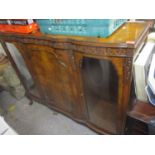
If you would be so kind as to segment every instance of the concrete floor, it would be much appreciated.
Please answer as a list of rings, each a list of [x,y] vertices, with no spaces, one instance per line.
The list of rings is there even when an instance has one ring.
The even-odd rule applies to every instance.
[[[94,132],[88,128],[83,125],[79,124],[67,117],[50,109],[47,107],[36,102],[35,101],[33,105],[29,105],[28,102],[29,102],[27,98],[26,97],[18,101],[14,98],[7,92],[4,91],[0,93],[0,108],[3,110],[0,112],[4,114],[4,118],[9,125],[19,134],[24,135],[94,135],[98,134]]]

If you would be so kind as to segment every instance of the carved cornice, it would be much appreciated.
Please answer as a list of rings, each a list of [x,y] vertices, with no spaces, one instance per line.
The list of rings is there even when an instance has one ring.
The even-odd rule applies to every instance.
[[[41,45],[45,46],[49,46],[53,48],[61,49],[70,50],[81,52],[87,54],[103,56],[126,57],[132,57],[133,55],[133,51],[132,49],[122,48],[115,48],[105,47],[97,46],[83,45],[79,45],[75,43],[66,42],[62,42],[48,39],[36,38],[25,38],[17,37],[11,36],[13,37],[6,37],[3,39],[15,42],[26,43]]]

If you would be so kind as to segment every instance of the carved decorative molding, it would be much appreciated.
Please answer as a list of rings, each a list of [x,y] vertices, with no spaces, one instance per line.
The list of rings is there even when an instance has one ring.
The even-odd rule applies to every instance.
[[[21,43],[29,43],[30,44],[31,43],[39,45],[43,45],[48,46],[55,48],[64,49],[70,49],[70,45],[72,45],[70,43],[60,42],[55,42],[51,40],[47,40],[36,38],[23,38],[13,37],[9,37],[9,40],[12,41],[17,41]]]
[[[132,69],[132,58],[126,58],[125,61],[124,66],[125,78],[125,82],[127,82],[131,79]]]
[[[122,57],[126,57],[130,56],[129,57],[133,55],[133,54],[132,50],[120,48],[116,48],[102,47],[95,47],[89,46],[75,45],[74,48],[75,51],[77,51],[90,54],[104,56],[113,56]]]
[[[4,37],[8,39],[6,40],[13,41],[17,41],[21,43],[33,43],[33,44],[49,46],[53,48],[63,49],[68,50],[78,51],[84,53],[95,55],[103,56],[107,56],[128,57],[132,57],[133,55],[133,50],[128,49],[124,48],[117,48],[103,47],[95,46],[77,45],[76,43],[64,42],[57,42],[54,40],[39,38],[25,38],[15,37],[11,36],[13,37]]]

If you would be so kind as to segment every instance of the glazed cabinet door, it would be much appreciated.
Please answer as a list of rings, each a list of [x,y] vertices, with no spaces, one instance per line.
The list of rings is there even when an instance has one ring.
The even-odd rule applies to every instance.
[[[82,55],[77,53],[76,55],[77,65],[79,69],[80,75],[79,73],[79,78],[81,82],[81,91],[83,91],[83,108],[85,108],[87,112],[87,121],[96,128],[103,131],[107,133],[113,134],[120,133],[122,122],[121,120],[121,124],[119,124],[121,116],[123,118],[122,113],[123,109],[121,104],[122,100],[123,80],[123,59],[118,58],[102,57],[94,57],[87,55]]]
[[[19,49],[18,47],[17,49],[16,42],[2,42],[2,45],[5,51],[5,53],[9,59],[17,74],[26,91],[27,98],[28,97],[31,101],[31,96],[35,97],[36,100],[37,98],[40,102],[43,98],[41,96],[42,93],[39,91],[38,86],[40,86],[36,84],[36,80],[33,79],[27,67],[23,58]]]
[[[70,61],[70,57],[67,51],[55,49],[51,47],[39,45],[25,44],[23,44],[19,46],[21,52],[30,71],[35,80],[40,87],[42,94],[47,102],[50,106],[55,106],[55,107],[67,112],[71,112],[72,110],[73,96],[72,91],[71,80],[72,80],[70,75],[71,69]]]

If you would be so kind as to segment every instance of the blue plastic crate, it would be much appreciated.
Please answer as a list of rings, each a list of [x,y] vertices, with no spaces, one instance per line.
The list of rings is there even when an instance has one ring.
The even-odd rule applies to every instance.
[[[84,36],[88,36],[103,37],[107,37],[110,35],[123,24],[126,20],[124,19],[101,19],[103,20],[95,19],[57,19],[51,19],[43,20],[39,19],[41,20],[37,20],[37,22],[40,27],[41,32],[47,34],[58,34],[67,35]]]

